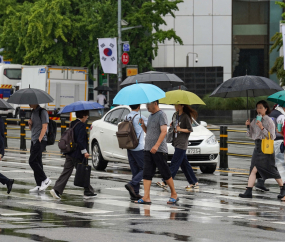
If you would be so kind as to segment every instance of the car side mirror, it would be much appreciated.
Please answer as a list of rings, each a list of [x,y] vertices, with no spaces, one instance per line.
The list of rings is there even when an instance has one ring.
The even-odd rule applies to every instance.
[[[204,121],[200,121],[200,125],[204,127],[207,127],[207,123]]]

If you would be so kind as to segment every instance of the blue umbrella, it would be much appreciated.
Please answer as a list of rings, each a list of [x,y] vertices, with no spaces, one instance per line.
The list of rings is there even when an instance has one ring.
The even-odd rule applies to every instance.
[[[59,111],[59,114],[66,113],[74,112],[79,111],[88,110],[101,109],[105,108],[103,106],[95,102],[87,101],[79,101],[75,102],[66,106]]]
[[[131,105],[149,103],[160,99],[165,97],[165,92],[156,86],[151,84],[150,84],[137,83],[132,85],[125,87],[121,90],[118,93],[115,97],[113,101],[113,104],[126,105]]]

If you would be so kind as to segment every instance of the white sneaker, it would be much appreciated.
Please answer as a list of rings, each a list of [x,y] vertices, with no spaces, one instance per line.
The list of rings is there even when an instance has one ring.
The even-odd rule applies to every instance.
[[[49,191],[51,192],[50,193],[53,197],[53,198],[57,199],[61,199],[60,195],[56,193],[57,192],[53,189]]]
[[[35,188],[29,190],[29,192],[34,193],[35,192],[39,192],[39,190],[40,186],[36,186]]]
[[[43,191],[46,190],[47,187],[51,185],[52,181],[48,178],[46,180],[42,182],[41,187],[40,186],[39,191]]]

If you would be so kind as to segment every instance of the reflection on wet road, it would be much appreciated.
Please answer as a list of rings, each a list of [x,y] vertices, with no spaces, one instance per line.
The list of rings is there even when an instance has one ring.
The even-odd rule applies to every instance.
[[[178,174],[175,183],[180,199],[177,205],[166,205],[171,192],[162,190],[154,184],[161,178],[157,175],[153,182],[151,193],[152,205],[140,205],[132,203],[124,186],[131,177],[130,168],[125,164],[110,163],[106,171],[102,172],[92,170],[91,182],[98,195],[97,199],[83,200],[83,190],[73,186],[74,173],[71,177],[61,201],[55,201],[49,194],[50,187],[45,193],[29,194],[28,190],[34,186],[34,178],[28,163],[28,154],[9,151],[0,166],[0,170],[5,175],[16,180],[12,192],[8,195],[4,186],[0,186],[0,241],[41,241],[45,242],[54,241],[130,241],[130,237],[137,241],[244,241],[269,241],[273,240],[284,241],[283,237],[285,221],[285,204],[277,200],[278,188],[273,181],[268,181],[266,185],[270,188],[270,192],[264,193],[255,190],[253,199],[241,199],[237,195],[245,189],[247,178],[247,165],[241,165],[237,159],[229,161],[237,165],[229,171],[217,171],[213,174],[202,174],[199,169],[195,169],[200,184],[199,189],[185,190],[186,182],[182,173]],[[47,175],[55,182],[62,170],[64,161],[59,155],[44,155],[44,164]],[[247,164],[243,159],[242,164]]]

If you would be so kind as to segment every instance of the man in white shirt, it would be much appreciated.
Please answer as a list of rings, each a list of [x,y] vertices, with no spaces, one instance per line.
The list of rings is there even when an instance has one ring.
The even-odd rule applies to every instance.
[[[102,92],[99,92],[99,95],[97,97],[97,103],[98,103],[103,106],[105,105],[106,98],[105,95],[102,94]],[[99,109],[99,112],[102,117],[104,114],[104,107],[103,109]]]

